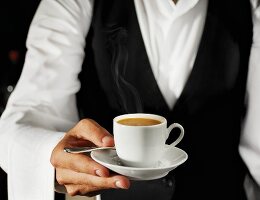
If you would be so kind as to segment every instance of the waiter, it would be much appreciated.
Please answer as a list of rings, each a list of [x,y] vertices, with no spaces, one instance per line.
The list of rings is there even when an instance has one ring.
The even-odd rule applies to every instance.
[[[178,200],[197,199],[256,199],[260,182],[260,142],[258,117],[260,117],[259,101],[260,97],[259,80],[260,9],[258,0],[217,1],[211,0],[183,0],[175,1],[113,0],[109,1],[95,0],[43,0],[40,5],[32,22],[27,41],[28,52],[21,77],[15,90],[10,98],[0,123],[0,165],[8,174],[9,199],[44,199],[48,200],[53,199],[54,185],[63,186],[70,195],[90,195],[101,194],[101,199],[174,199]],[[148,182],[130,182],[126,177],[114,174],[84,155],[71,155],[63,152],[63,147],[71,145],[81,145],[114,146],[111,127],[113,117],[120,114],[133,112],[155,113],[165,116],[170,123],[176,121],[183,125],[186,131],[185,137],[179,147],[185,150],[189,155],[188,161],[164,178]]]

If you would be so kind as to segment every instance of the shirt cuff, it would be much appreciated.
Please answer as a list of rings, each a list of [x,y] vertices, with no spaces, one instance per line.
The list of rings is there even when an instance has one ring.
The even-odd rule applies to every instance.
[[[54,169],[50,162],[51,153],[54,148],[64,135],[64,133],[60,132],[56,132],[38,128],[24,127],[19,129],[19,133],[16,134],[15,139],[9,146],[8,173],[8,192],[9,200],[54,200],[54,173]]]

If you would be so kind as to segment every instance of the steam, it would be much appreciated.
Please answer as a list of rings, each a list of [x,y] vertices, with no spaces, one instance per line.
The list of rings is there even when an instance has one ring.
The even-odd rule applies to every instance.
[[[124,112],[128,113],[139,112],[143,112],[142,104],[140,96],[136,88],[130,83],[126,80],[125,79],[128,60],[127,41],[127,32],[124,28],[120,27],[117,27],[110,32],[111,36],[112,51],[112,55],[111,70],[114,82],[115,82],[116,89],[120,104]]]

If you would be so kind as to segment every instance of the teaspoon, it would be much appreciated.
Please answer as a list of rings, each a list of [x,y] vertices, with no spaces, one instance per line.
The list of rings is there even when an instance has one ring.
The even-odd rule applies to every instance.
[[[64,150],[65,152],[70,153],[85,153],[97,150],[113,149],[115,149],[115,147],[65,147]]]

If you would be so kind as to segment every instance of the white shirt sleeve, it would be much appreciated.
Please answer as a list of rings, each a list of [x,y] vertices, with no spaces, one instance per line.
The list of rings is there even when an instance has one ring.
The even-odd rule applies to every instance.
[[[260,196],[260,120],[260,70],[260,8],[258,0],[251,0],[252,5],[253,23],[253,44],[251,50],[250,60],[249,65],[248,80],[247,84],[248,102],[248,108],[240,143],[240,153],[250,172],[254,179],[254,181],[248,177],[246,178],[245,185],[246,190],[249,200],[258,200]]]
[[[59,140],[64,136],[64,132],[68,131],[78,120],[75,94],[80,89],[80,83],[78,77],[84,57],[85,38],[90,25],[92,16],[93,0],[42,0],[37,10],[29,30],[26,44],[27,48],[27,52],[23,70],[21,76],[15,89],[9,99],[6,109],[2,115],[0,122],[0,165],[8,174],[8,190],[9,200],[50,200],[54,198],[54,170],[49,161],[52,150]]]

